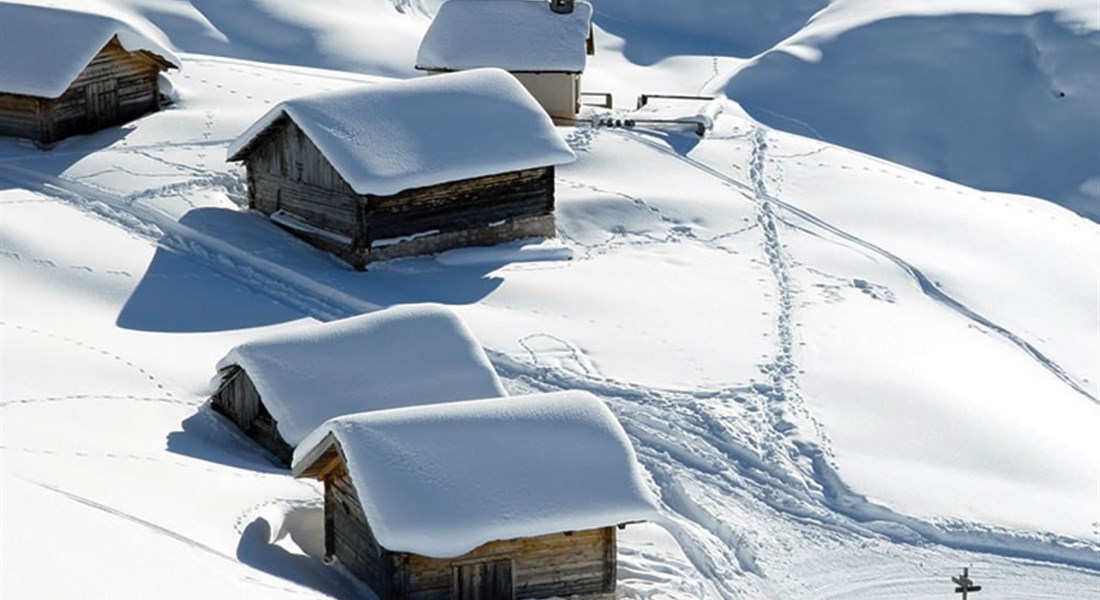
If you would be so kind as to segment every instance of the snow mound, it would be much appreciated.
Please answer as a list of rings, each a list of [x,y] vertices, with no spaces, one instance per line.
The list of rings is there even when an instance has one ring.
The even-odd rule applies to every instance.
[[[602,527],[655,518],[655,503],[646,485],[632,447],[622,427],[600,400],[586,392],[572,391],[357,414],[330,420],[307,438],[295,452],[294,471],[297,475],[330,435],[339,443],[366,515],[380,545],[392,551],[410,552],[433,557],[460,556],[487,542]]]
[[[514,71],[582,72],[586,63],[586,39],[589,34],[593,7],[585,1],[576,2],[573,12],[566,14],[554,13],[545,0],[452,0],[442,5],[424,36],[417,57],[417,68],[427,70],[460,70],[492,66]]]
[[[442,402],[504,396],[506,392],[486,356],[464,323],[449,310],[437,305],[409,305],[333,322],[283,331],[236,346],[216,364],[220,372],[235,365],[244,369],[251,378],[285,441],[294,446],[327,419],[344,414]],[[221,375],[213,383],[220,384]]]
[[[116,36],[123,47],[130,52],[146,51],[156,55],[178,68],[181,62],[171,51],[127,23],[108,16],[75,10],[2,2],[0,6],[0,92],[48,98],[56,98],[62,95],[70,85],[100,51]]]
[[[576,158],[555,129],[546,113],[514,77],[499,69],[478,69],[459,73],[361,87],[300,97],[282,102],[253,124],[228,149],[229,160],[240,160],[252,142],[284,114],[295,122],[321,151],[357,194],[391,195],[408,189],[494,174],[571,162]]]

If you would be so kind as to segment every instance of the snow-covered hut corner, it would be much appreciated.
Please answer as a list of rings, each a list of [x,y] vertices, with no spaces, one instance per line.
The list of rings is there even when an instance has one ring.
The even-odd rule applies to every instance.
[[[296,327],[264,336],[234,347],[217,364],[218,373],[212,382],[211,405],[288,466],[294,448],[309,433],[331,417],[367,411],[507,395],[486,354],[465,324],[450,310],[437,304],[399,306],[334,322]]]
[[[270,215],[280,213],[279,223],[311,243],[340,256],[359,269],[370,261],[437,252],[457,247],[490,245],[524,237],[554,237],[554,167],[575,160],[575,156],[531,95],[509,74],[498,69],[478,69],[443,76],[363,86],[295,98],[278,104],[246,130],[228,149],[228,160],[244,162],[249,175],[249,206]],[[318,235],[315,229],[323,229],[332,235]],[[387,241],[405,237],[399,244]]]
[[[325,482],[326,520],[332,523],[325,551],[387,598],[395,587],[411,594],[452,591],[455,577],[476,585],[508,587],[480,590],[473,596],[490,597],[584,597],[615,592],[616,527],[656,517],[655,503],[624,430],[603,402],[587,392],[570,391],[488,400],[478,400],[350,415],[330,420],[304,439],[294,454],[293,475],[321,479]],[[388,574],[385,565],[398,565]]]
[[[595,51],[592,32],[592,5],[585,1],[507,0],[451,0],[440,6],[419,47],[415,68],[434,74],[485,67],[497,67],[509,71],[529,90],[551,117],[566,122],[574,118],[580,107],[580,80],[589,54]]]
[[[0,135],[28,138],[40,144],[50,144],[66,137],[91,132],[130,121],[160,108],[159,74],[167,69],[180,67],[180,61],[170,50],[134,25],[110,16],[83,11],[6,2],[0,2]]]

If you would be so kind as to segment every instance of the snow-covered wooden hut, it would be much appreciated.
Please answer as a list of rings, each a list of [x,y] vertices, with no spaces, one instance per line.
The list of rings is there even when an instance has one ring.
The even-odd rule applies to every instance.
[[[43,146],[72,135],[87,133],[126,122],[158,109],[160,104],[159,77],[161,72],[179,65],[179,61],[168,49],[124,22],[106,16],[73,10],[0,2],[0,135],[30,138]]]
[[[582,0],[450,0],[440,6],[419,47],[416,68],[431,73],[438,73],[482,67],[498,67],[510,72],[531,92],[552,118],[568,121],[575,117],[580,107],[580,80],[586,64],[587,56],[594,53],[592,30],[592,5]]]
[[[358,412],[506,395],[503,387],[483,350],[465,324],[450,310],[437,305],[406,305],[333,322],[296,327],[241,344],[218,362],[211,407],[231,420],[288,467],[294,449],[303,438],[329,418]]]
[[[364,581],[383,599],[422,598],[468,600],[563,597],[574,598],[613,598],[616,585],[616,527],[653,518],[656,510],[628,439],[620,424],[599,399],[585,392],[574,391],[487,400],[479,400],[351,415],[329,421],[303,441],[294,455],[293,475],[324,481],[325,553]]]
[[[360,269],[370,261],[437,252],[460,246],[490,245],[526,236],[554,237],[554,167],[576,159],[537,103],[515,79],[499,69],[480,69],[443,76],[363,86],[288,100],[273,108],[229,147],[229,160],[246,163],[249,205],[316,246],[331,251]]]

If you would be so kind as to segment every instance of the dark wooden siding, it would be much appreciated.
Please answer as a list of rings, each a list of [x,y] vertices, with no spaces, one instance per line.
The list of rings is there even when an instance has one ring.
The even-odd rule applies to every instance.
[[[0,134],[31,138],[46,144],[71,136],[126,122],[157,109],[159,104],[158,75],[164,65],[143,52],[129,52],[123,49],[115,37],[91,61],[61,96],[55,99],[35,98],[10,94],[0,94]],[[32,118],[35,126],[28,126]]]
[[[293,448],[285,442],[278,430],[276,421],[266,408],[258,391],[250,378],[244,370],[233,366],[224,378],[222,383],[211,398],[211,405],[213,409],[231,420],[243,431],[267,450],[284,466],[290,466],[293,455]]]
[[[467,554],[451,559],[439,559],[409,554],[404,576],[397,576],[408,580],[409,600],[449,600],[454,598],[456,567],[466,564],[507,559],[512,562],[515,598],[536,598],[580,596],[597,596],[614,592],[616,571],[616,549],[615,528],[604,528],[493,542],[484,545]]]
[[[284,117],[271,126],[261,139],[256,141],[245,162],[248,172],[250,205],[269,215],[281,209],[314,226],[351,238],[356,238],[361,228],[358,209],[359,198],[312,142],[293,121]]]
[[[385,550],[378,544],[362,510],[356,490],[346,470],[342,466],[325,476],[326,548],[341,564],[366,583],[383,599],[395,597],[393,583],[395,555]]]
[[[491,244],[532,235],[553,236],[554,168],[546,167],[492,175],[408,190],[389,196],[357,195],[303,131],[285,115],[270,125],[244,152],[251,207],[270,215],[282,210],[303,223],[344,237],[346,241],[295,230],[300,237],[361,267],[371,260],[435,252],[458,246]],[[387,243],[398,238],[406,238],[427,232],[435,233],[415,243]],[[387,242],[372,249],[377,240]]]
[[[40,118],[39,113],[41,100],[33,97],[0,93],[0,135],[13,136],[38,140],[40,136]]]
[[[552,166],[464,180],[427,187],[407,190],[392,196],[367,196],[368,239],[373,240],[407,236],[431,230],[452,231],[483,226],[497,221],[552,213],[554,208],[554,183]]]

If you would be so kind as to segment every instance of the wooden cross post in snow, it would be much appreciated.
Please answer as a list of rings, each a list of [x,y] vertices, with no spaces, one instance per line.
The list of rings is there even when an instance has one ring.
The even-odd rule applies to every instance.
[[[981,591],[981,586],[974,585],[968,574],[968,567],[964,567],[962,576],[956,577],[951,577],[952,581],[956,584],[955,593],[962,593],[962,600],[967,600],[968,596],[968,593]]]

